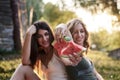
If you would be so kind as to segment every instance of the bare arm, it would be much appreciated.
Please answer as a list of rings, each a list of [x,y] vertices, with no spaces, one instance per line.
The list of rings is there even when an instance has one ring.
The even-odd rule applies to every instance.
[[[94,69],[94,72],[97,78],[97,80],[104,80],[102,76],[95,70],[97,69]]]
[[[34,25],[33,25],[29,27],[26,33],[25,39],[22,50],[22,64],[27,65],[31,63],[30,60],[30,55],[31,41],[32,36],[36,31],[36,29]]]

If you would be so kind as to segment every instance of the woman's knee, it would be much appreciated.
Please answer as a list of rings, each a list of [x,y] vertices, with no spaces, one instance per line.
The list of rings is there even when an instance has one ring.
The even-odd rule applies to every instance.
[[[40,80],[40,79],[34,72],[32,67],[28,65],[24,65],[20,64],[16,69],[12,76],[10,80],[20,80],[18,79],[23,80]]]
[[[24,72],[26,80],[40,80],[40,79],[36,74],[31,66],[26,65],[22,65],[22,70],[24,70]]]
[[[25,69],[23,65],[21,63],[16,69],[12,76],[11,75],[11,79],[9,80],[25,80],[25,70],[24,72]]]

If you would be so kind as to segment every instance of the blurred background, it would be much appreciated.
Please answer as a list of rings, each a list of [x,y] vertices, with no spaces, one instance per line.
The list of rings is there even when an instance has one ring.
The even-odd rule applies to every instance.
[[[89,31],[89,35],[90,49],[88,54],[87,54],[93,62],[98,72],[102,75],[105,80],[119,80],[120,78],[120,0],[0,0],[0,80],[9,80],[16,68],[21,62],[21,51],[22,45],[27,28],[34,22],[38,20],[44,20],[48,22],[49,24],[53,29],[54,31],[55,26],[59,24],[60,23],[65,23],[71,19],[75,18],[79,18],[83,20],[83,21],[86,25],[87,30]]]

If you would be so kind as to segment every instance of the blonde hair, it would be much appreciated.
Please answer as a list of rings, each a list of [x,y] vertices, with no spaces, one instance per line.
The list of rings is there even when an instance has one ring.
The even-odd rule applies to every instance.
[[[75,18],[67,22],[67,27],[70,31],[71,33],[75,25],[76,27],[77,25],[80,24],[84,27],[85,27],[85,24],[82,22],[83,21],[77,18]]]
[[[75,26],[78,26],[76,25],[81,24],[83,28],[85,31],[85,40],[83,44],[84,47],[88,49],[89,45],[88,40],[89,35],[87,29],[86,30],[86,25],[82,22],[83,21],[77,18],[75,18],[67,22],[67,27],[71,33],[72,34]]]

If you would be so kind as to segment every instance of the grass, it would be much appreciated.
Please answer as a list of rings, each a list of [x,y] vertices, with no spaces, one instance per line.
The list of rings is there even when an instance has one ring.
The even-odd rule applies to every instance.
[[[107,53],[100,52],[96,51],[90,51],[90,53],[88,53],[88,55],[92,60],[98,72],[102,75],[105,80],[120,80],[120,66],[119,63],[120,65],[120,60],[113,59],[107,56]]]
[[[93,62],[98,72],[102,75],[105,80],[120,80],[120,61],[115,59],[113,59],[107,56],[107,53],[105,53],[97,51],[89,51],[89,53],[87,55]],[[1,56],[5,57],[5,58],[0,59],[0,80],[9,80],[11,76],[15,70],[16,68],[19,64],[21,60],[20,56],[19,54],[15,55],[17,54],[13,54],[11,55],[7,54],[7,58],[5,55],[3,56],[3,55]],[[10,56],[15,56],[11,58],[8,58]]]
[[[9,80],[11,76],[20,62],[20,59],[15,59],[11,60],[4,60],[0,61],[0,80]]]
[[[21,59],[20,58],[20,52],[12,51],[8,51],[10,52],[6,51],[0,50],[0,80],[9,80],[16,68],[20,63]]]

